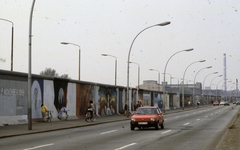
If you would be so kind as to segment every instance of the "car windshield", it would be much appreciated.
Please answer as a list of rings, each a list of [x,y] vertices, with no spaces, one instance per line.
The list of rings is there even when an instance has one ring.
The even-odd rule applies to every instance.
[[[136,114],[157,114],[157,109],[155,108],[139,108],[136,110]]]

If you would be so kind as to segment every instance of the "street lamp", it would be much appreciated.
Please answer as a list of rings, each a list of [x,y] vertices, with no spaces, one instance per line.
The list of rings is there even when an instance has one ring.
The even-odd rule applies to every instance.
[[[200,62],[204,62],[207,60],[202,60],[200,61],[196,61],[192,63],[185,69],[183,77],[183,82],[182,86],[183,84],[182,89],[182,108],[184,111],[184,100],[185,102],[184,95],[184,82],[185,74],[187,70],[192,64]]]
[[[164,69],[164,74],[163,72],[164,76],[163,85],[164,101],[164,111],[165,113],[165,109],[166,97],[166,91],[165,87],[166,87],[165,79],[166,69],[169,61],[172,57],[178,53],[186,51],[187,52],[191,51],[194,49],[192,48],[190,49],[182,50],[175,53],[168,59]]]
[[[213,80],[217,78],[222,76],[223,75],[219,75],[215,77],[211,80],[210,85],[211,95],[210,99],[211,97],[211,102],[212,100],[212,91],[211,87]]]
[[[139,87],[140,77],[140,65],[138,63],[134,62],[128,62],[130,63],[138,65],[138,89],[139,91]]]
[[[212,66],[208,66],[208,67],[203,68],[199,70],[196,74],[194,78],[194,80],[193,87],[194,85],[193,90],[193,100],[195,100],[196,86],[195,84],[197,83],[195,83],[196,77],[200,71],[203,71],[201,70],[212,68]]]
[[[219,75],[215,77],[211,80],[210,85],[210,90],[211,88],[211,87],[213,80],[217,78],[222,76],[223,75]]]
[[[172,84],[171,77],[173,76],[170,73],[163,73],[165,75],[165,74],[168,74],[170,78],[170,91],[171,91],[171,84]],[[167,91],[165,90],[165,91]],[[165,83],[165,82],[164,82]],[[165,89],[165,88],[164,88]]]
[[[149,69],[150,71],[154,71],[158,72],[158,85],[159,83],[158,87],[158,91],[160,91],[160,71],[155,69]]]
[[[6,21],[11,23],[12,24],[12,28],[11,41],[11,71],[13,71],[13,41],[14,27],[14,23],[11,21],[6,19],[0,18],[0,20]]]
[[[175,77],[171,77],[171,79],[177,79],[178,81],[178,92],[176,93],[179,93],[179,79]]]
[[[33,12],[35,1],[36,0],[33,0],[31,9],[30,13],[29,26],[29,58],[28,63],[29,61],[28,72],[28,130],[32,130],[32,110],[31,95],[31,84],[32,86],[31,79],[32,78],[31,71],[31,56],[32,40],[32,18]]]
[[[212,74],[217,74],[219,72],[214,72],[209,74],[204,78],[203,83],[203,90],[204,88],[205,90],[204,85],[206,78]]]
[[[216,89],[216,102],[217,100],[218,88],[219,83],[223,81],[225,81],[225,79],[220,80],[217,84]],[[228,80],[227,78],[226,80]]]
[[[204,84],[207,77],[213,74],[217,74],[219,72],[213,72],[209,74],[204,78],[203,83],[203,94],[202,94],[204,97],[205,89]],[[208,94],[207,96],[207,103],[208,101]]]
[[[61,44],[67,45],[68,44],[76,46],[79,48],[79,64],[78,77],[79,82],[80,80],[80,71],[81,63],[80,65],[81,61],[80,62],[81,58],[81,49],[79,45],[73,43],[65,42],[61,42]]]
[[[109,56],[115,58],[115,87],[117,84],[117,58],[115,56],[107,54],[100,54],[103,56]]]
[[[138,65],[138,80],[137,93],[137,102],[138,100],[138,93],[139,89],[140,75],[140,65],[138,63],[134,62],[128,62],[130,63]]]
[[[129,69],[130,55],[133,44],[137,37],[144,31],[150,28],[157,26],[165,26],[170,24],[170,22],[164,22],[162,23],[150,26],[146,28],[145,28],[138,33],[133,40],[130,47],[128,55],[127,70],[127,102],[129,102]]]
[[[158,84],[160,84],[160,71],[155,69],[149,69],[150,71],[154,71],[158,72]]]

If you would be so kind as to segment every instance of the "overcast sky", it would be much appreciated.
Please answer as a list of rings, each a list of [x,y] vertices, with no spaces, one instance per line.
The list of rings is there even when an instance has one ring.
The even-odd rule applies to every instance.
[[[227,79],[233,81],[228,83],[229,89],[233,88],[230,84],[234,83],[236,79],[240,77],[239,69],[240,63],[239,59],[240,57],[240,2],[236,0],[200,0],[196,1],[190,0],[36,0],[33,16],[32,36],[32,74],[38,74],[46,68],[51,68],[56,70],[58,74],[67,74],[73,79],[78,79],[78,47],[73,45],[63,45],[59,42],[68,42],[76,44],[81,47],[81,80],[114,85],[115,58],[100,56],[104,53],[117,57],[117,85],[127,86],[127,59],[130,46],[135,36],[142,30],[147,27],[163,22],[170,21],[170,25],[149,28],[140,34],[135,41],[132,47],[130,61],[140,64],[140,85],[145,80],[158,80],[158,72],[148,70],[151,68],[159,70],[161,74],[161,83],[163,79],[164,68],[168,59],[176,52],[191,48],[195,49],[190,52],[182,52],[173,56],[168,63],[166,72],[179,79],[183,78],[184,70],[193,62],[201,60],[207,60],[203,63],[195,63],[188,68],[185,75],[185,79],[193,81],[196,76],[196,82],[202,82],[207,75],[216,72],[220,73],[207,76],[204,85],[210,87],[210,83],[213,79],[212,88],[215,88],[217,83],[223,79],[219,77],[213,80],[217,75],[223,74],[223,54],[226,53],[227,65]],[[28,73],[28,66],[29,20],[32,0],[0,0],[0,18],[11,20],[14,24],[14,58],[13,71],[22,72]],[[11,23],[0,20],[0,58],[6,61],[0,61],[0,69],[6,70],[10,70],[11,58]],[[130,64],[130,86],[137,86],[138,82],[138,66],[135,64]],[[169,75],[166,75],[166,81],[170,82]],[[178,79],[173,79],[171,83],[177,83]],[[202,69],[211,65],[212,69]],[[201,70],[197,76],[196,73]]]

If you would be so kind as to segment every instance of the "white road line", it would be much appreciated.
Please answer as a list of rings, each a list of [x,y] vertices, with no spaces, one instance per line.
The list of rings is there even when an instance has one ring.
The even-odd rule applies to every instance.
[[[199,121],[201,119],[196,119],[196,121]]]
[[[116,150],[120,150],[134,145],[138,143],[132,143],[127,145],[126,145],[122,147],[115,149]]]
[[[179,118],[179,116],[174,117],[177,118]]]
[[[204,116],[207,118],[209,116]]]
[[[183,125],[187,125],[191,123],[188,123],[190,122],[186,123]]]
[[[172,130],[167,130],[167,131],[160,133],[163,134],[170,132]]]
[[[116,130],[112,130],[110,131],[99,133],[102,134],[106,134],[118,131]]]
[[[43,147],[45,147],[50,146],[55,144],[53,143],[49,143],[51,144],[42,145],[30,148],[24,149],[25,150],[31,150]]]
[[[211,115],[213,115],[212,113]]]
[[[189,116],[189,114],[186,114],[186,116]]]

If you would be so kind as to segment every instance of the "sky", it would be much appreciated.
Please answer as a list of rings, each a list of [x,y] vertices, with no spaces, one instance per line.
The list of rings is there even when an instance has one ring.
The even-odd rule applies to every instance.
[[[67,42],[79,45],[81,52],[81,64],[80,71],[81,80],[111,85],[115,85],[115,56],[117,59],[117,85],[122,86],[127,86],[127,64],[130,47],[133,42],[130,55],[130,61],[139,64],[140,68],[140,85],[145,80],[158,80],[158,72],[160,72],[160,82],[164,81],[163,76],[164,69],[169,59],[166,69],[166,81],[170,84],[170,74],[173,78],[171,83],[176,84],[181,81],[186,70],[185,78],[189,83],[205,81],[204,85],[214,88],[217,84],[222,85],[221,81],[223,77],[214,78],[219,75],[223,75],[223,54],[226,53],[228,89],[235,89],[234,82],[240,78],[239,70],[240,62],[239,60],[240,56],[240,2],[235,0],[203,0],[199,1],[187,0],[85,0],[36,0],[33,13],[32,26],[32,74],[38,74],[46,68],[54,68],[59,75],[68,74],[73,80],[78,80],[79,58],[79,47],[70,44],[68,45],[59,44],[62,42]],[[9,20],[14,23],[13,64],[13,71],[28,73],[29,43],[29,24],[32,1],[28,0],[0,0],[0,18]],[[11,24],[6,21],[0,20],[0,69],[5,70],[10,70],[11,60]],[[134,64],[130,64],[129,73],[129,86],[134,87],[138,85],[138,65]],[[162,23],[170,20],[170,25],[152,27],[140,33],[143,29],[156,24]],[[190,52],[183,51],[171,57],[174,53],[191,48],[195,49]],[[190,64],[201,60],[206,60],[206,62]],[[106,54],[114,56],[103,56],[100,54]],[[209,69],[202,69],[211,66],[213,66]],[[158,71],[151,71],[148,69],[154,69]],[[218,74],[211,74],[214,72],[218,72]],[[136,41],[132,41],[137,36]]]

